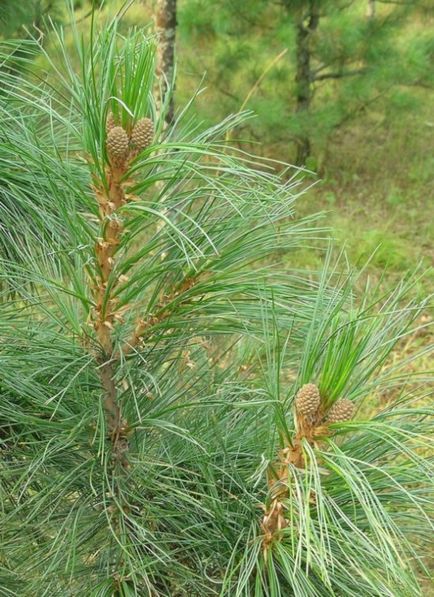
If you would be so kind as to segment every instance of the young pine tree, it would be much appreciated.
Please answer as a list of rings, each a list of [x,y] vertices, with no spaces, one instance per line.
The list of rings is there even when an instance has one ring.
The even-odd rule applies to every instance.
[[[418,595],[420,574],[427,573],[422,556],[432,536],[433,474],[430,435],[433,429],[432,409],[424,405],[430,379],[422,375],[412,384],[396,359],[386,366],[395,344],[411,331],[421,307],[402,301],[411,287],[401,286],[391,296],[354,298],[350,278],[326,262],[323,273],[282,272],[273,263],[279,253],[307,245],[320,232],[311,221],[293,219],[296,182],[277,177],[268,164],[225,148],[219,139],[243,119],[237,115],[204,132],[178,115],[170,131],[164,131],[165,110],[157,117],[153,99],[155,43],[135,31],[120,36],[115,21],[85,42],[75,33],[75,52],[67,51],[62,31],[50,48],[49,71],[34,77],[24,58],[19,71],[28,70],[25,80],[11,68],[2,73],[0,168],[5,181],[2,205],[0,429],[1,463],[0,584],[5,595],[167,596],[218,595],[235,596]],[[394,388],[396,402],[372,402]]]
[[[237,110],[248,97],[247,106],[259,114],[259,120],[248,125],[248,133],[243,134],[259,146],[266,146],[266,154],[284,158],[303,166],[309,158],[323,152],[331,135],[350,120],[356,121],[358,117],[371,107],[381,114],[395,113],[399,108],[417,105],[417,96],[413,89],[419,85],[433,87],[432,71],[433,41],[432,29],[423,24],[432,16],[432,4],[421,0],[410,2],[377,2],[375,14],[367,16],[368,1],[342,0],[284,0],[277,2],[258,0],[243,3],[224,0],[211,4],[205,0],[187,0],[179,9],[179,37],[182,53],[188,56],[188,78],[184,74],[185,87],[194,72],[196,81],[206,73],[206,79],[220,98],[218,105],[225,110]],[[207,101],[200,107],[205,116],[215,115],[215,104]]]

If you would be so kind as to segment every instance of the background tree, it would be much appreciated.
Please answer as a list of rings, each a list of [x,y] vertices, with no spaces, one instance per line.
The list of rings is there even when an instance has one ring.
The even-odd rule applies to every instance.
[[[157,0],[155,19],[156,32],[158,37],[158,48],[157,71],[160,81],[162,102],[168,101],[168,107],[166,111],[166,123],[171,124],[174,119],[174,99],[173,90],[175,83],[175,50],[177,19],[177,0]]]
[[[0,35],[7,37],[18,35],[23,38],[23,28],[33,29],[34,28],[41,30],[44,28],[44,18],[49,15],[53,19],[59,16],[59,4],[58,0],[30,0],[23,3],[19,3],[8,0],[2,0],[0,7]]]
[[[312,84],[314,79],[311,62],[311,39],[319,25],[320,13],[320,3],[316,0],[311,0],[308,5],[305,13],[302,7],[296,23],[296,74],[295,78],[296,90],[296,111],[300,113],[308,112],[310,110],[313,96]],[[304,165],[311,152],[311,144],[309,135],[305,132],[298,140],[298,146],[296,158],[296,164]],[[293,5],[289,0],[284,3],[288,12],[292,9]]]
[[[366,2],[353,2],[302,0],[275,3],[262,0],[241,4],[221,0],[211,7],[201,0],[190,0],[180,7],[181,36],[185,37],[183,52],[188,55],[188,46],[194,44],[198,51],[190,58],[189,70],[198,74],[206,71],[214,91],[219,94],[226,109],[236,110],[273,58],[287,48],[288,52],[276,64],[261,83],[260,88],[251,97],[248,106],[260,115],[257,124],[250,125],[249,134],[262,143],[292,139],[296,150],[288,156],[299,163],[305,163],[313,143],[318,152],[325,149],[329,136],[350,119],[354,119],[375,102],[376,109],[385,109],[392,104],[396,110],[400,103],[404,107],[405,86],[413,84],[415,70],[424,70],[424,84],[432,84],[431,70],[422,66],[432,59],[432,36],[428,31],[422,40],[418,34],[403,44],[400,38],[411,18],[432,9],[424,3],[379,3],[375,19],[366,19]]]

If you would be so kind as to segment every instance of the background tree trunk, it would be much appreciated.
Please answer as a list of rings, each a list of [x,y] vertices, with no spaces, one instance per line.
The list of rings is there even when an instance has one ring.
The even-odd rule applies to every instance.
[[[376,9],[376,5],[375,0],[368,0],[367,13],[366,12],[367,16],[368,19],[372,19],[375,17]]]
[[[317,0],[310,0],[307,14],[303,15],[297,23],[296,52],[296,112],[307,113],[310,108],[313,94],[312,89],[311,54],[310,42],[312,33],[317,29],[319,22],[319,13]],[[298,143],[296,161],[296,165],[304,165],[311,152],[311,142],[308,132],[303,132],[298,139]]]
[[[156,15],[156,29],[158,36],[157,69],[157,73],[161,82],[161,104],[165,101],[168,92],[170,88],[174,89],[175,46],[177,19],[177,0],[157,0]],[[165,119],[168,124],[172,124],[174,117],[174,101],[173,96],[170,99],[168,108]]]

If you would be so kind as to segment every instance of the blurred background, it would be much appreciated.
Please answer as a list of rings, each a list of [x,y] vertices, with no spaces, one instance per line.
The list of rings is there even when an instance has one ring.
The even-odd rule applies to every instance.
[[[256,114],[233,134],[232,142],[250,152],[275,160],[278,169],[283,161],[304,166],[313,173],[305,175],[306,186],[315,181],[298,208],[304,213],[326,210],[326,221],[339,247],[345,247],[353,264],[369,263],[369,273],[393,285],[420,262],[428,267],[434,264],[434,150],[434,2],[430,0],[192,0],[137,0],[133,2],[76,0],[72,4],[79,27],[86,36],[92,18],[103,21],[121,11],[126,28],[133,25],[153,33],[157,27],[176,48],[176,87],[173,106],[177,112],[196,94],[192,112],[204,128],[243,108]],[[68,0],[0,0],[0,37],[44,36],[44,44],[50,45],[49,20],[63,26],[67,40],[72,26]],[[323,257],[310,249],[298,257],[300,266],[317,266]],[[434,275],[429,272],[416,292],[434,291]],[[43,68],[43,61],[34,67]]]

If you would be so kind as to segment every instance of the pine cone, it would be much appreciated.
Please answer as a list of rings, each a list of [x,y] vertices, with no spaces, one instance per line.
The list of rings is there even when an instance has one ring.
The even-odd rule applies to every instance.
[[[120,126],[116,126],[108,132],[106,143],[106,146],[109,158],[112,165],[119,167],[123,166],[128,156],[129,148],[129,141],[128,136],[124,129]]]
[[[302,415],[306,417],[310,417],[314,416],[317,412],[320,404],[320,396],[319,391],[317,386],[311,383],[310,383],[302,386],[302,387],[298,392],[296,396],[295,402],[296,408],[297,413]]]
[[[328,414],[326,421],[329,423],[335,423],[348,421],[352,419],[355,411],[355,408],[352,402],[348,399],[344,398],[339,400],[333,405]]]
[[[141,151],[147,147],[152,143],[154,136],[154,126],[152,121],[148,118],[142,118],[134,125],[131,136],[131,143],[133,147],[137,150]]]
[[[116,127],[116,122],[114,116],[112,112],[109,112],[107,116],[106,123],[106,130],[107,134],[114,128]]]

